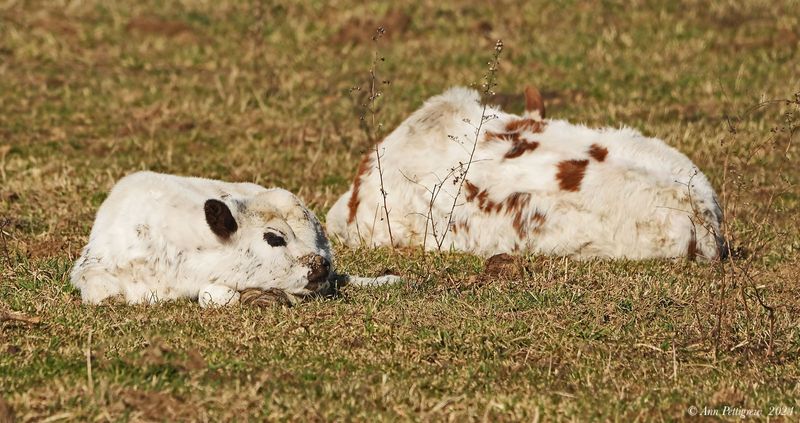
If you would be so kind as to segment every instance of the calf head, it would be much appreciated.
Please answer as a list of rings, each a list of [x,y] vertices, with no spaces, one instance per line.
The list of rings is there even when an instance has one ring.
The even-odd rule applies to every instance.
[[[208,199],[204,206],[205,218],[211,232],[218,238],[223,263],[219,263],[221,278],[235,283],[239,289],[254,288],[265,289],[278,288],[297,295],[304,295],[327,292],[333,273],[330,245],[317,218],[290,192],[280,189],[272,189],[247,199]]]

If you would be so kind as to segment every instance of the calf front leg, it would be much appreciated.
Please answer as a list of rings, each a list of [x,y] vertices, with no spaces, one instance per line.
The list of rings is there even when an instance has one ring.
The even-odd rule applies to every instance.
[[[227,286],[216,284],[209,284],[199,291],[198,300],[201,307],[205,308],[214,307],[219,307],[233,305],[238,303],[240,298],[239,292]]]
[[[122,297],[122,292],[120,288],[123,282],[117,277],[101,266],[84,265],[75,268],[72,274],[72,284],[81,291],[81,298],[84,303],[91,304],[101,304],[107,301],[113,301],[118,297]]]

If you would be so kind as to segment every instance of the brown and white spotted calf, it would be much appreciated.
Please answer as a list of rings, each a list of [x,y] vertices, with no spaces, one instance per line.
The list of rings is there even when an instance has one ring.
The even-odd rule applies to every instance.
[[[485,114],[476,90],[453,88],[441,95],[431,98],[378,145],[389,217],[385,215],[375,151],[365,154],[350,190],[340,197],[327,215],[327,231],[348,245],[390,245],[388,217],[395,245],[462,250],[483,255],[522,251],[587,258],[600,257],[643,259],[653,257],[718,258],[724,249],[720,229],[722,213],[712,186],[694,164],[685,156],[659,139],[646,137],[631,128],[594,129],[560,120],[545,119],[544,106],[537,90],[526,88],[526,114],[520,117],[488,105]]]

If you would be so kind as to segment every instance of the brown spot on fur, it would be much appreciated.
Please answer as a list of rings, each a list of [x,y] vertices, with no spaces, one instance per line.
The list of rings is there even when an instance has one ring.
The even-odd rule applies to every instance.
[[[477,186],[468,181],[464,181],[464,185],[467,191],[466,192],[466,197],[467,201],[472,201],[478,194],[479,190]]]
[[[545,221],[545,216],[538,211],[531,217],[531,221],[533,221],[537,223],[540,228],[544,223]]]
[[[511,148],[504,156],[505,159],[510,159],[519,157],[525,153],[529,151],[534,151],[539,146],[539,142],[533,141],[519,140],[514,142]]]
[[[511,121],[506,124],[506,130],[510,132],[519,132],[524,130],[528,130],[535,133],[541,133],[546,126],[545,122],[527,118],[525,119],[520,119]]]
[[[592,144],[589,149],[588,154],[593,158],[599,162],[603,162],[608,154],[608,150],[604,147],[597,144]]]
[[[505,203],[507,212],[516,212],[521,210],[528,205],[531,197],[529,193],[515,192],[508,196],[503,202]]]
[[[524,206],[515,211],[513,216],[512,225],[520,239],[523,239],[527,231],[528,223],[524,217]],[[526,193],[526,200],[525,198],[526,207],[531,195],[527,194]],[[518,193],[512,194],[513,195],[520,194]]]
[[[537,232],[545,222],[545,216],[537,210],[533,215],[526,218],[525,213],[530,203],[531,195],[527,193],[514,193],[505,200],[509,203],[507,210],[507,214],[513,214],[512,225],[520,239],[524,239],[527,234],[531,231]]]
[[[505,159],[517,158],[526,152],[535,150],[539,146],[539,142],[533,141],[528,141],[520,138],[520,132],[514,132],[499,133],[491,132],[486,132],[485,137],[485,141],[508,141],[512,143],[512,147],[504,156]]]
[[[359,194],[362,177],[369,169],[372,157],[370,153],[366,153],[362,159],[353,182],[353,188],[351,196],[348,202],[349,213],[347,223],[351,225],[355,219],[358,208],[360,204]]]
[[[535,111],[538,112],[541,119],[545,119],[545,108],[543,100],[541,95],[538,89],[532,86],[526,86],[524,92],[525,93],[526,107],[525,108],[526,112],[530,113]]]
[[[454,235],[458,234],[460,232],[468,233],[470,228],[467,221],[460,221],[458,222],[454,222],[452,225],[451,230]]]
[[[469,181],[465,181],[465,186],[467,187],[466,198],[469,202],[477,201],[479,209],[485,213],[499,213],[504,211],[506,215],[512,216],[512,225],[521,240],[524,238],[534,224],[536,230],[541,227],[544,222],[544,215],[536,211],[532,216],[526,217],[527,211],[532,197],[530,193],[516,192],[509,195],[503,201],[495,202],[488,198],[488,191],[480,189]],[[465,225],[465,230],[469,229]]]
[[[559,163],[556,177],[562,190],[569,191],[578,191],[579,189],[587,167],[589,162],[588,160],[567,160]]]
[[[465,181],[466,193],[466,199],[471,202],[477,199],[479,209],[487,213],[499,211],[502,206],[500,203],[496,203],[488,198],[488,190],[481,190],[469,181]]]
[[[519,133],[517,132],[498,133],[492,132],[485,132],[485,141],[508,141],[515,142],[519,140]]]

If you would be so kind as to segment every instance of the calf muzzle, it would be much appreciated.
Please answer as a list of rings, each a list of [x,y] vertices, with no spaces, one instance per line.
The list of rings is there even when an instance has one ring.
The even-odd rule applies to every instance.
[[[304,257],[304,260],[310,269],[307,275],[308,282],[305,288],[310,291],[317,292],[326,287],[330,273],[331,267],[329,260],[319,255],[310,255]]]

